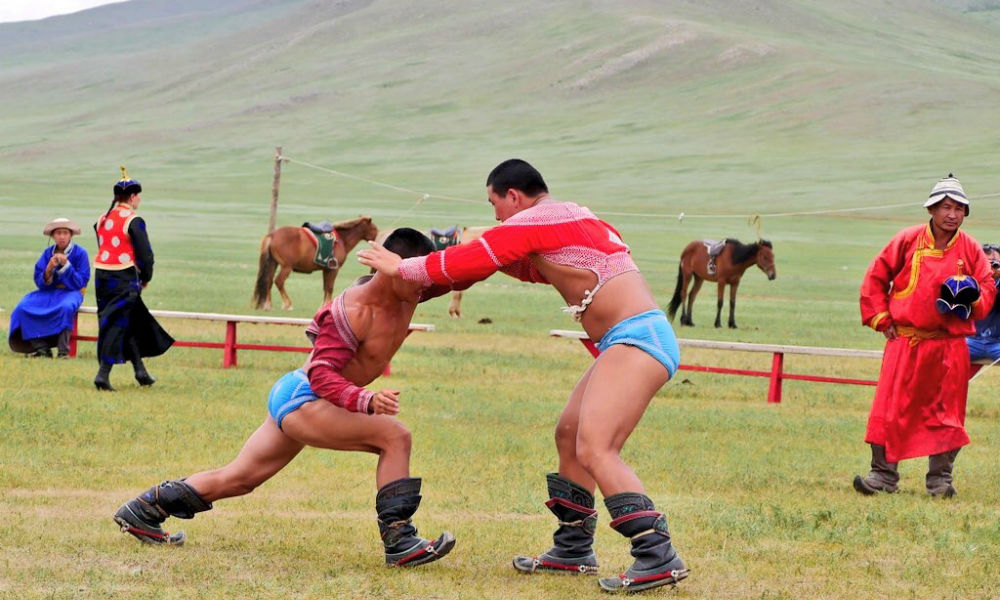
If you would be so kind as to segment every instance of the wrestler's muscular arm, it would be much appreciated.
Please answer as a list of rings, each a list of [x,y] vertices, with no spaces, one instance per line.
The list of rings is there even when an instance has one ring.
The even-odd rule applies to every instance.
[[[371,391],[363,388],[381,373],[380,369],[373,368],[369,361],[359,358],[359,353],[363,352],[362,342],[369,333],[363,325],[365,319],[351,319],[352,336],[345,340],[345,332],[338,328],[329,304],[316,315],[314,321],[316,333],[313,350],[305,368],[311,387],[316,395],[338,406],[354,412],[365,412],[371,414],[396,414],[398,410],[398,393],[394,390]]]
[[[345,296],[345,313],[358,342],[358,348],[352,360],[344,367],[343,374],[355,381],[367,384],[381,375],[407,336],[409,324],[415,305],[385,302],[383,297],[373,303],[369,288],[358,288]],[[382,389],[372,395],[371,402],[375,414],[396,415],[399,411],[399,389]]]

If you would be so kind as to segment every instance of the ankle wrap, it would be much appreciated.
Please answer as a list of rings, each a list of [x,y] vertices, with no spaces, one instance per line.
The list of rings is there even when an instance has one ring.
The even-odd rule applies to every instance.
[[[166,481],[149,489],[138,497],[141,503],[157,511],[160,517],[159,522],[170,516],[188,519],[193,518],[196,513],[212,509],[212,504],[204,501],[192,487],[181,479],[174,481]],[[149,514],[148,510],[142,512]]]

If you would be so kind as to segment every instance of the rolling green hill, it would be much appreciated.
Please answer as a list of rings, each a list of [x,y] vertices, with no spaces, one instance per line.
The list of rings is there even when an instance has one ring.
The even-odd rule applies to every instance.
[[[965,229],[983,241],[1000,241],[1000,187],[995,138],[1000,125],[1000,0],[507,0],[134,0],[63,17],[0,26],[0,337],[5,337],[11,307],[29,290],[43,224],[58,215],[74,218],[86,229],[106,207],[121,163],[144,185],[142,209],[156,253],[156,275],[142,297],[152,309],[247,313],[270,203],[274,146],[284,147],[279,225],[370,214],[381,227],[489,224],[484,177],[498,161],[517,155],[539,166],[555,196],[588,205],[620,229],[662,306],[672,297],[680,250],[692,239],[758,236],[747,216],[762,215],[759,233],[774,242],[779,277],[770,282],[754,268],[739,286],[738,330],[713,329],[715,286],[705,285],[684,338],[879,349],[884,338],[860,325],[857,297],[863,270],[893,233],[926,217],[921,205],[935,180],[953,170],[973,199]],[[307,450],[273,482],[182,525],[191,538],[184,549],[140,547],[113,527],[110,517],[120,503],[154,482],[226,463],[264,415],[263,399],[276,376],[302,364],[303,354],[239,351],[239,369],[222,370],[219,350],[178,347],[148,362],[159,383],[139,390],[126,366],[114,369],[115,395],[94,391],[95,344],[81,343],[79,360],[44,362],[0,351],[0,598],[589,598],[598,596],[593,579],[517,575],[509,565],[513,553],[547,548],[552,520],[544,509],[544,472],[556,465],[551,432],[566,396],[592,359],[577,342],[547,338],[547,330],[573,328],[554,290],[496,275],[468,291],[462,320],[448,319],[444,299],[420,305],[414,321],[436,323],[436,332],[412,336],[393,361],[393,377],[371,384],[403,389],[403,420],[413,431],[413,475],[425,477],[425,503],[417,517],[424,536],[449,527],[461,541],[446,561],[416,570],[383,570],[372,510],[372,456]],[[863,437],[872,388],[785,380],[782,404],[766,404],[767,379],[684,371],[660,391],[624,451],[654,499],[670,513],[671,532],[693,575],[678,588],[649,598],[998,598],[1000,366],[971,383],[967,426],[973,441],[955,465],[959,497],[946,504],[925,496],[922,460],[904,461],[902,494],[861,499],[849,483],[868,463]],[[868,379],[878,376],[877,360],[788,355],[785,372]],[[772,355],[684,348],[683,363],[767,371]],[[601,506],[597,545],[604,576],[619,572],[631,561]],[[320,277],[291,276],[294,317],[311,317],[321,298]],[[240,325],[241,343],[304,344],[300,328]],[[163,318],[178,340],[221,341],[222,324]],[[363,271],[352,256],[344,265],[336,292]],[[96,333],[96,318],[81,317],[82,333]],[[77,238],[94,255],[93,234]]]

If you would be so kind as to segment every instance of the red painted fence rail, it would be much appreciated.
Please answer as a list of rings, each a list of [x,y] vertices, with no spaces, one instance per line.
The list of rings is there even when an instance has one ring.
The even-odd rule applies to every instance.
[[[237,367],[237,350],[251,350],[307,353],[312,350],[312,346],[295,346],[264,344],[241,344],[237,342],[237,323],[290,325],[304,327],[310,323],[312,319],[209,313],[200,313],[160,310],[151,310],[150,313],[157,318],[178,318],[194,320],[202,320],[226,323],[225,342],[205,342],[177,340],[174,345],[180,347],[214,348],[223,350],[223,368]],[[78,334],[77,321],[80,313],[97,314],[97,307],[81,307],[75,320],[70,342],[70,356],[75,358],[78,341],[97,341],[96,336],[83,336]],[[410,323],[409,331],[433,331],[435,328],[433,324]],[[387,365],[384,374],[389,375],[389,369]]]
[[[785,354],[791,354],[861,358],[882,358],[882,351],[785,345],[776,345],[684,339],[678,339],[678,344],[682,346],[721,350],[772,353],[772,365],[770,371],[763,371],[683,364],[679,365],[680,370],[762,377],[768,377],[770,381],[768,395],[768,403],[781,403],[782,380],[797,380],[873,386],[877,385],[877,380],[845,378],[787,373],[783,370]],[[594,357],[600,354],[594,343],[585,332],[568,330],[550,330],[550,336],[577,339],[587,348]]]
[[[768,395],[768,403],[781,403],[782,380],[794,380],[875,386],[878,380],[845,378],[787,373],[783,370],[785,354],[790,354],[860,358],[882,358],[883,351],[786,345],[777,345],[685,339],[679,338],[677,343],[682,346],[731,351],[760,352],[772,353],[772,366],[770,371],[762,371],[682,364],[678,369],[694,371],[762,377],[768,377],[770,381]],[[569,330],[550,330],[550,336],[555,337],[578,339],[596,359],[600,352],[585,332]],[[979,370],[993,363],[989,359],[973,361],[969,375],[973,378]]]

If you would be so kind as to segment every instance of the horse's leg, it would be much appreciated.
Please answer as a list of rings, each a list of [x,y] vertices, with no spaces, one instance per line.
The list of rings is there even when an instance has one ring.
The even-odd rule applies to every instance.
[[[285,290],[284,285],[286,280],[292,272],[291,266],[282,265],[281,269],[275,280],[275,284],[278,289],[283,301],[283,309],[288,310],[292,310],[292,302]]]
[[[331,301],[333,296],[332,293],[335,280],[339,270],[323,269],[323,288],[324,292],[323,301],[323,305],[325,305]]]
[[[680,305],[681,313],[680,324],[681,326],[688,325],[689,315],[687,308],[688,288],[692,277],[692,273],[683,268],[683,262],[681,268],[681,281],[679,282],[680,288],[679,292],[680,296]]]
[[[735,306],[735,300],[739,284],[738,280],[730,285],[729,316],[728,327],[731,329],[737,329],[737,327],[734,316]]]
[[[725,280],[720,278],[718,282],[717,309],[717,314],[714,326],[717,328],[721,328],[721,311],[723,306],[724,300]]]
[[[694,326],[693,319],[693,305],[696,297],[701,288],[704,281],[703,279],[694,274],[692,276],[694,282],[690,291],[688,294],[687,311],[687,320],[685,324],[689,326]]]
[[[448,311],[450,316],[454,318],[461,318],[461,301],[463,293],[462,291],[453,291],[452,298],[449,307]]]

